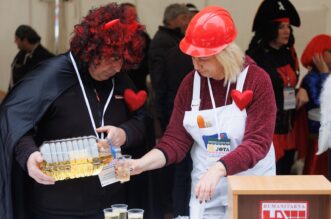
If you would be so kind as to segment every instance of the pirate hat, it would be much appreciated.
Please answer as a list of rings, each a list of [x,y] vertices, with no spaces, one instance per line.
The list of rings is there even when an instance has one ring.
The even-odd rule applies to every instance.
[[[283,19],[288,19],[291,25],[299,27],[301,22],[300,23],[300,18],[295,8],[289,0],[264,0],[259,7],[254,19],[252,30],[253,32],[273,21],[275,21]]]

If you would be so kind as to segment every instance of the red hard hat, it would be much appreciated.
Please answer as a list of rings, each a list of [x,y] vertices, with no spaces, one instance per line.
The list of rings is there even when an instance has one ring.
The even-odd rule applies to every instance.
[[[234,23],[231,16],[228,11],[221,7],[217,6],[208,6],[195,15],[192,19],[187,28],[185,37],[181,40],[180,45],[180,49],[185,53],[191,56],[196,57],[201,57],[210,56],[216,54],[220,52],[232,42],[233,42],[237,35],[237,31]]]

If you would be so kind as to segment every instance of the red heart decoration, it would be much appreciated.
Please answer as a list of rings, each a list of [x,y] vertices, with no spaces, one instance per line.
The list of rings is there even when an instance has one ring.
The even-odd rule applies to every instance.
[[[142,106],[143,106],[147,98],[147,94],[146,91],[142,90],[141,90],[136,93],[133,90],[129,89],[125,89],[124,94],[124,98],[127,105],[130,110],[130,111],[134,111],[138,109]]]
[[[253,91],[251,90],[245,90],[242,94],[240,91],[236,90],[232,90],[231,92],[231,96],[234,101],[240,110],[242,110],[252,101],[253,95]]]

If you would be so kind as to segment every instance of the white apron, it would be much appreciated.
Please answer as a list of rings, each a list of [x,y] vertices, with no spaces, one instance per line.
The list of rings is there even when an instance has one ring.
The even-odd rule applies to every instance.
[[[208,85],[213,107],[212,109],[204,110],[199,111],[200,101],[200,75],[196,71],[195,73],[193,85],[193,95],[191,107],[191,111],[186,111],[184,116],[183,125],[187,131],[192,137],[195,140],[191,150],[191,154],[193,162],[193,169],[191,175],[192,180],[190,206],[190,219],[215,218],[222,218],[224,206],[227,207],[228,203],[227,192],[227,178],[223,176],[217,186],[215,194],[209,202],[200,204],[198,199],[196,199],[194,192],[195,187],[202,175],[207,172],[208,168],[214,164],[220,157],[216,159],[209,156],[204,142],[202,136],[207,136],[219,133],[226,133],[229,139],[231,139],[230,150],[233,150],[241,143],[244,136],[245,126],[247,114],[246,113],[246,109],[240,110],[234,102],[231,104],[216,108],[209,78],[208,79]],[[236,175],[275,175],[275,157],[273,144],[270,149],[266,157],[261,160],[252,168],[238,174]],[[236,90],[242,92],[243,86],[248,70],[248,66],[240,74],[237,79]],[[204,120],[211,124],[206,128],[199,128],[197,124],[197,116],[199,115],[203,116]],[[225,104],[227,100],[230,86],[229,82],[225,102]]]

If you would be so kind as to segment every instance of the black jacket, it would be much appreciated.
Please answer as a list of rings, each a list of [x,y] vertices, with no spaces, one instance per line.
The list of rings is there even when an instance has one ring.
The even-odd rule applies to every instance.
[[[151,77],[152,87],[155,92],[155,106],[157,115],[161,123],[162,129],[165,129],[166,123],[165,118],[162,112],[162,108],[164,105],[165,96],[166,94],[162,88],[164,85],[165,77],[164,72],[166,64],[166,59],[168,51],[172,48],[179,45],[179,43],[183,36],[179,28],[175,29],[171,29],[161,26],[160,26],[154,37],[151,42],[148,55],[149,55],[149,68]]]
[[[28,73],[32,70],[41,62],[45,60],[54,56],[52,53],[51,53],[45,48],[40,44],[39,44],[31,54],[26,57],[24,57],[28,54],[24,51],[19,51],[15,57],[12,63],[12,79],[13,85],[17,83],[20,80]],[[25,63],[24,64],[24,59],[26,59]]]
[[[166,124],[168,124],[172,113],[174,102],[176,95],[178,89],[184,77],[194,69],[191,56],[184,54],[180,49],[178,45],[169,50],[167,54],[166,61],[164,76],[164,82],[159,89],[163,89],[161,93],[165,93],[164,98],[161,102],[165,103],[167,104],[163,104],[163,108],[165,117]]]
[[[277,111],[275,131],[276,134],[287,134],[292,129],[295,110],[283,110],[284,104],[284,96],[283,92],[284,86],[283,81],[278,70],[280,68],[289,65],[296,74],[297,79],[298,77],[298,70],[296,66],[294,55],[289,48],[285,47],[278,50],[272,48],[268,46],[264,48],[261,47],[255,50],[248,50],[247,53],[257,64],[267,72],[271,79],[275,95],[277,107]]]
[[[34,139],[37,145],[46,140],[79,136],[94,134],[74,70],[68,54],[64,54],[45,62],[19,82],[5,99],[0,109],[0,124],[1,128],[0,149],[0,195],[1,199],[0,210],[0,218],[28,218],[24,210],[30,203],[35,211],[60,214],[85,215],[99,212],[113,201],[125,201],[125,186],[118,183],[102,188],[98,182],[97,176],[57,182],[54,186],[43,186],[30,179],[14,159],[14,151],[20,139],[28,133],[34,132]],[[132,83],[125,74],[116,74],[115,79],[115,87],[114,94],[106,113],[105,124],[119,126],[125,130],[128,136],[126,145],[122,147],[125,153],[133,154],[136,147],[144,143],[145,129],[144,125],[146,117],[144,107],[132,113],[128,111],[123,99],[119,98],[123,94],[124,88],[132,88]],[[93,90],[94,86],[89,83],[89,79],[82,75],[86,91],[97,127],[99,126],[98,109]],[[28,188],[29,196],[26,196]],[[100,84],[95,87],[103,86]]]

